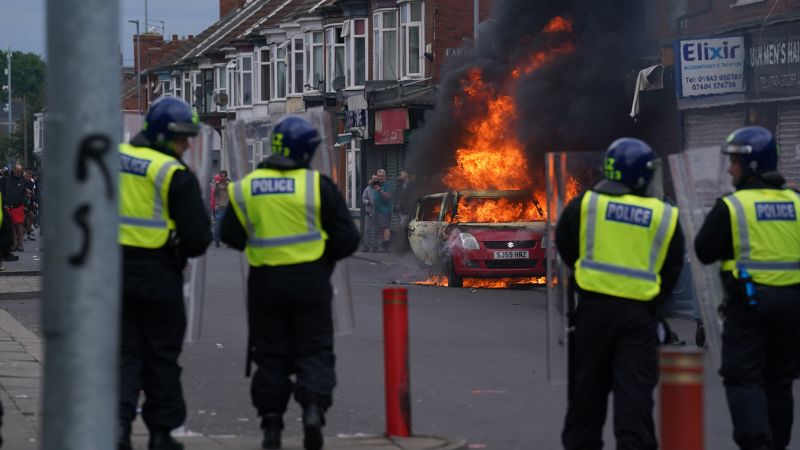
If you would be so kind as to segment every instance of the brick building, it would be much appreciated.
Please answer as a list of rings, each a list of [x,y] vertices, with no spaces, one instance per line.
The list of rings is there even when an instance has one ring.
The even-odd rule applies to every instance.
[[[663,66],[663,89],[643,92],[641,120],[653,124],[651,137],[663,151],[672,152],[685,148],[718,148],[732,129],[751,124],[762,125],[775,131],[781,151],[779,168],[795,187],[800,186],[800,10],[795,2],[776,0],[677,1],[673,0],[648,0],[647,37],[651,43],[651,56]]]
[[[161,95],[179,96],[197,108],[203,121],[219,132],[219,143],[214,159],[222,168],[227,164],[221,151],[226,121],[235,119],[260,122],[265,130],[281,115],[321,107],[333,113],[331,127],[338,136],[338,146],[328,149],[340,163],[340,173],[346,174],[343,190],[351,208],[358,208],[365,175],[383,167],[394,177],[404,166],[409,130],[420,124],[424,111],[434,106],[434,88],[447,54],[466,51],[472,44],[479,22],[489,17],[490,0],[220,0],[220,19],[198,35],[184,40],[159,41],[156,36],[142,35],[141,78],[145,105]],[[248,156],[252,168],[266,154],[267,144],[262,136],[248,140]],[[128,83],[124,100],[125,110],[136,110],[136,83]]]

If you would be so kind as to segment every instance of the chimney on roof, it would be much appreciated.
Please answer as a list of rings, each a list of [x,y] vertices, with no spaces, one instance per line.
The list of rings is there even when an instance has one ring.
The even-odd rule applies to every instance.
[[[161,49],[165,44],[161,35],[159,34],[149,33],[140,35],[141,43],[140,63],[141,67],[136,67],[137,72],[149,69],[157,60],[156,55],[160,55]],[[137,56],[136,35],[133,36],[134,44],[134,58]]]
[[[224,17],[232,11],[238,8],[242,8],[247,0],[220,0],[220,18]]]
[[[172,37],[172,41],[178,41],[178,34],[173,34]]]

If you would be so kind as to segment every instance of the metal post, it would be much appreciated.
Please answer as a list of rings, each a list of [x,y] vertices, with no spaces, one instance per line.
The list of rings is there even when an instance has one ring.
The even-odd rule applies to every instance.
[[[45,338],[45,384],[44,389],[43,450],[104,450],[116,448],[119,366],[120,266],[117,208],[118,143],[121,131],[119,45],[119,0],[47,0],[47,18],[49,67],[48,92],[59,94],[48,97],[46,134],[48,150],[44,154],[43,175],[51,185],[46,197],[43,222],[54,228],[44,235],[48,256],[44,259],[43,314],[42,321]]]
[[[141,48],[140,33],[140,24],[138,18],[133,20],[128,20],[129,23],[135,23],[136,27],[136,43],[137,51],[136,58],[135,69],[137,80],[137,111],[140,115],[142,113],[141,100],[141,63],[140,52]]]
[[[148,33],[149,20],[148,11],[148,0],[144,0],[144,9],[145,7],[144,14],[145,12],[144,19],[144,23],[145,33]]]
[[[383,288],[384,353],[385,363],[385,383],[387,436],[411,437],[411,410],[408,342],[408,319],[407,290],[403,288]]]
[[[668,346],[661,349],[660,354],[660,441],[662,450],[703,450],[704,446],[703,403],[703,350],[695,348]]]
[[[12,86],[11,63],[12,56],[10,47],[7,47],[6,53],[7,59],[7,66],[6,70],[7,74],[8,110],[8,120],[7,127],[8,147],[6,156],[6,160],[10,159],[11,151],[11,140],[13,124],[12,117],[13,117],[12,112],[13,109],[12,104]]]

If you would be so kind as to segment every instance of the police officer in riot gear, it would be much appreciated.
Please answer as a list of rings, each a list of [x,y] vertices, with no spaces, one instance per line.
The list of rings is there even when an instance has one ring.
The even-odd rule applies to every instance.
[[[131,449],[131,422],[135,419],[140,389],[146,394],[141,415],[150,432],[149,449],[169,450],[182,449],[183,445],[171,438],[170,431],[182,425],[187,415],[180,379],[181,368],[178,364],[186,327],[182,272],[187,258],[202,255],[211,241],[210,224],[197,179],[180,160],[190,138],[199,132],[199,120],[188,104],[178,98],[164,97],[153,103],[147,113],[142,131],[120,147],[120,194],[119,207],[120,221],[119,242],[122,246],[123,262],[123,294],[121,340],[120,450]]]
[[[224,242],[245,252],[250,266],[248,281],[249,354],[258,366],[252,380],[251,397],[261,419],[264,432],[263,449],[280,448],[284,413],[292,393],[303,409],[304,445],[306,449],[319,450],[323,444],[322,429],[325,413],[332,403],[332,392],[336,382],[334,368],[331,275],[336,261],[350,255],[357,249],[360,238],[344,199],[331,179],[307,167],[321,140],[317,130],[304,118],[288,115],[275,124],[272,134],[272,154],[261,162],[255,171],[229,186],[230,203],[223,219],[221,234]],[[290,378],[293,373],[296,377],[294,384]]]
[[[785,449],[789,443],[793,419],[792,383],[800,376],[800,221],[800,193],[784,188],[785,180],[777,170],[778,150],[774,136],[766,128],[751,126],[733,131],[721,151],[730,161],[730,171],[736,191],[718,200],[708,215],[695,240],[695,250],[700,261],[706,264],[722,261],[721,275],[727,298],[724,303],[725,321],[722,337],[722,375],[734,428],[734,440],[741,449]]]
[[[657,382],[657,362],[656,303],[672,290],[683,264],[684,240],[678,221],[677,208],[646,193],[659,162],[651,148],[643,141],[631,138],[621,138],[612,143],[604,156],[605,179],[567,205],[557,224],[556,238],[558,251],[565,263],[574,268],[572,282],[577,292],[577,304],[573,320],[568,406],[562,437],[564,448],[587,450],[603,448],[602,431],[605,420],[609,392],[614,394],[614,429],[618,449],[655,450],[657,445],[652,415],[653,403],[652,392]]]

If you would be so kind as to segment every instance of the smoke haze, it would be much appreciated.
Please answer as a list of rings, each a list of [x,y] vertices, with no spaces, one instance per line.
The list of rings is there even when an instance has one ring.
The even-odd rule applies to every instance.
[[[508,127],[515,130],[520,142],[525,146],[530,168],[535,171],[543,169],[543,154],[549,151],[572,150],[604,150],[611,141],[630,132],[631,122],[627,114],[631,102],[625,83],[639,53],[632,43],[636,41],[631,25],[638,23],[636,16],[639,2],[633,0],[495,0],[489,22],[482,24],[477,49],[470,54],[451,58],[446,63],[440,84],[436,109],[429,114],[423,127],[411,136],[410,167],[433,189],[441,189],[440,179],[446,170],[455,164],[454,153],[461,143],[465,122],[463,109],[460,113],[455,110],[454,99],[462,90],[461,82],[472,68],[480,68],[484,81],[499,90],[507,83],[512,69],[535,53],[569,42],[575,42],[575,52],[559,56],[544,66],[518,79],[509,93],[515,98],[518,122],[509,121]],[[573,20],[573,32],[541,33],[542,29],[557,15]],[[467,114],[481,114],[480,108],[474,108]]]

